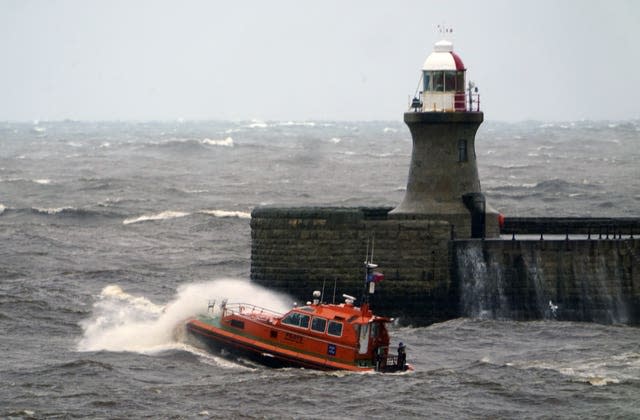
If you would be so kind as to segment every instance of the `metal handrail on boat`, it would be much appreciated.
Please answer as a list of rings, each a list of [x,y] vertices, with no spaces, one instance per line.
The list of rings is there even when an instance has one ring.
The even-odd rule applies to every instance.
[[[251,304],[245,303],[229,303],[223,302],[221,308],[223,312],[223,316],[225,316],[230,312],[231,314],[252,315],[263,315],[266,317],[282,317],[282,314],[272,310],[266,308]]]
[[[387,357],[385,366],[394,366],[398,364],[398,357],[395,355],[389,355]]]

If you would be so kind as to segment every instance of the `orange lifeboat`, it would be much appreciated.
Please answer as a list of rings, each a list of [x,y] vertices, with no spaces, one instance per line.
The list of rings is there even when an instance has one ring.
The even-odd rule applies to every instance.
[[[313,301],[304,306],[295,307],[283,315],[251,304],[221,302],[221,306],[210,305],[208,313],[188,320],[185,327],[190,335],[214,351],[226,350],[230,355],[244,357],[271,367],[301,367],[309,369],[392,372],[413,370],[407,363],[404,347],[401,342],[396,355],[390,355],[389,336],[386,326],[392,319],[373,315],[368,304],[368,293],[365,293],[364,303],[359,307],[354,305],[355,298],[344,294],[345,302],[338,304],[321,303],[321,292],[315,291]],[[367,284],[379,281],[381,274],[372,271],[376,264],[365,263]],[[368,284],[368,290],[373,291],[376,284]]]

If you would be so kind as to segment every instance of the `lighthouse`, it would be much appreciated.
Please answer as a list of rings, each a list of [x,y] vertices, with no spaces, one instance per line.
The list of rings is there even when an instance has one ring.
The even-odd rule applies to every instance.
[[[498,213],[490,207],[481,191],[475,152],[475,135],[484,117],[480,110],[479,96],[472,83],[466,83],[466,69],[460,56],[454,52],[452,41],[444,39],[435,43],[433,50],[424,63],[421,75],[421,92],[414,97],[409,109],[404,115],[404,120],[411,132],[413,147],[405,196],[399,205],[389,213],[390,217],[400,219],[429,219],[446,221],[451,224],[453,235],[458,238],[479,238],[499,236]]]

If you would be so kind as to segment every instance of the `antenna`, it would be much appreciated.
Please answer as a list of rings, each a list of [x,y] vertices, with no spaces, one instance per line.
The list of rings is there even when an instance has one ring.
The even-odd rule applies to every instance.
[[[375,235],[372,236],[371,254],[370,262],[373,263],[374,248],[375,242]]]
[[[335,304],[336,287],[337,279],[338,278],[334,277],[334,281],[333,296],[332,303]]]
[[[438,25],[437,26],[437,30],[440,34],[442,38],[450,40],[448,39],[453,36],[453,28],[450,26],[443,23]]]
[[[369,248],[370,238],[367,238],[366,248],[365,257],[365,265],[368,261],[369,255]]]
[[[323,303],[323,299],[325,287],[325,283],[326,279],[323,279],[322,291],[321,294],[320,299],[320,303]]]

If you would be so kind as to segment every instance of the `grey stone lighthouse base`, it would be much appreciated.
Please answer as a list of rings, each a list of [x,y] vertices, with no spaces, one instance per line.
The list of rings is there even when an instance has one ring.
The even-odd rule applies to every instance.
[[[498,213],[488,206],[481,191],[475,152],[475,135],[483,119],[483,112],[406,112],[403,117],[410,130],[413,141],[413,147],[406,193],[401,203],[389,213],[389,217],[397,219],[420,219],[441,220],[449,222],[453,227],[457,238],[499,236]]]

